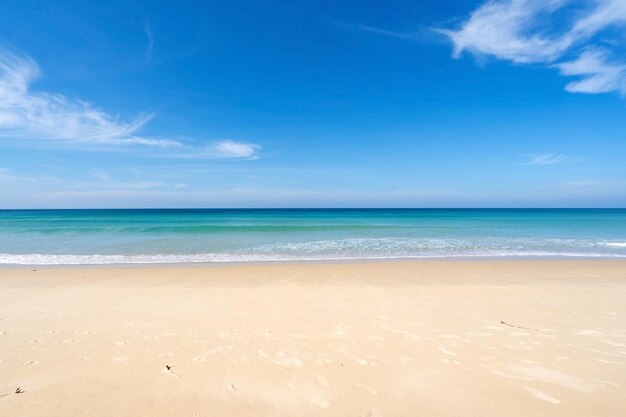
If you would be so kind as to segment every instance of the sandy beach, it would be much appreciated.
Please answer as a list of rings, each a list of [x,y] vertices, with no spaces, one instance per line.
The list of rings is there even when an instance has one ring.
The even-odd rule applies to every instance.
[[[0,269],[0,417],[94,416],[624,416],[626,402],[626,261],[541,261],[401,262],[193,267],[73,268]]]

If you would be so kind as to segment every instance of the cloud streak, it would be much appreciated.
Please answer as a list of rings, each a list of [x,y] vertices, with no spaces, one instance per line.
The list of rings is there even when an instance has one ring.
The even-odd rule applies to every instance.
[[[565,87],[566,91],[577,93],[602,93],[616,91],[626,96],[626,64],[611,62],[606,51],[597,49],[592,49],[583,52],[577,59],[559,64],[557,66],[562,74],[568,76],[582,76],[581,80],[568,83]]]
[[[143,26],[144,31],[147,41],[146,53],[146,57],[148,61],[152,59],[153,52],[154,46],[154,37],[150,24],[146,21]]]
[[[129,121],[123,121],[83,101],[71,101],[63,95],[31,91],[30,86],[40,73],[39,68],[35,61],[28,56],[11,53],[5,50],[0,50],[0,136],[5,137],[63,141],[67,142],[118,145],[133,144],[166,147],[181,147],[181,143],[173,140],[145,138],[136,134],[152,117],[152,114],[146,114]]]
[[[573,157],[569,155],[561,154],[534,154],[529,156],[530,160],[524,164],[529,165],[538,165],[540,166],[578,162],[578,158]]]
[[[214,142],[206,147],[190,146],[178,140],[148,137],[140,134],[141,129],[155,116],[151,113],[142,114],[132,120],[124,120],[81,100],[72,100],[62,95],[32,90],[31,85],[40,75],[39,67],[33,59],[26,55],[10,51],[0,47],[0,139],[45,142],[52,144],[69,145],[83,149],[98,146],[121,147],[138,146],[169,150],[165,156],[177,156],[183,154],[196,154],[205,158],[243,158],[250,159],[260,149],[259,145],[246,144],[229,140]]]
[[[238,142],[226,139],[213,142],[206,146],[192,148],[192,151],[180,152],[168,156],[172,157],[188,159],[238,159],[251,160],[258,159],[258,154],[261,149],[260,145],[248,143]]]
[[[259,145],[236,142],[231,140],[224,140],[215,143],[205,149],[205,152],[210,155],[215,155],[226,158],[252,158],[256,156],[256,151],[260,148]]]
[[[366,25],[350,25],[342,23],[338,23],[338,25],[348,28],[381,35],[393,37],[410,40],[419,40],[423,38],[423,34],[415,32],[416,33],[408,33],[389,30],[370,26]]]
[[[618,55],[619,51],[607,49],[612,29],[622,30],[626,25],[626,0],[590,0],[583,2],[576,0],[490,0],[478,7],[458,29],[434,29],[449,37],[454,45],[453,57],[458,58],[464,51],[480,56],[490,56],[520,64],[545,64],[556,67],[564,76],[576,76],[580,80],[569,83],[565,89],[570,92],[587,93],[626,92],[626,72],[624,64],[611,59],[611,55]]]

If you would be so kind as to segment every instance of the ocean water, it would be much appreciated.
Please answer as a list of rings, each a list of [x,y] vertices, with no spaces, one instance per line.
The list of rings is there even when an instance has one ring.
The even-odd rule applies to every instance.
[[[60,265],[83,264],[255,262],[271,261],[440,258],[456,258],[547,257],[626,258],[626,209],[275,209],[261,210],[166,209],[160,210],[0,210],[0,264]]]

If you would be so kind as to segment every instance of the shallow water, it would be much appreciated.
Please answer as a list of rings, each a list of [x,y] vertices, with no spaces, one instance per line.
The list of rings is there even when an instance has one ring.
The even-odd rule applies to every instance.
[[[577,257],[626,258],[626,209],[323,209],[245,210],[170,209],[162,210],[0,210],[0,264],[77,264],[227,262],[265,261],[471,257]]]

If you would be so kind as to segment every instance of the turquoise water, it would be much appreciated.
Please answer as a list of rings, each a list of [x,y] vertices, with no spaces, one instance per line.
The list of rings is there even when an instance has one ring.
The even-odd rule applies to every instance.
[[[423,258],[459,257],[553,257],[626,258],[626,209],[397,209],[240,210],[0,210],[0,264],[85,264],[223,262],[315,260]]]

